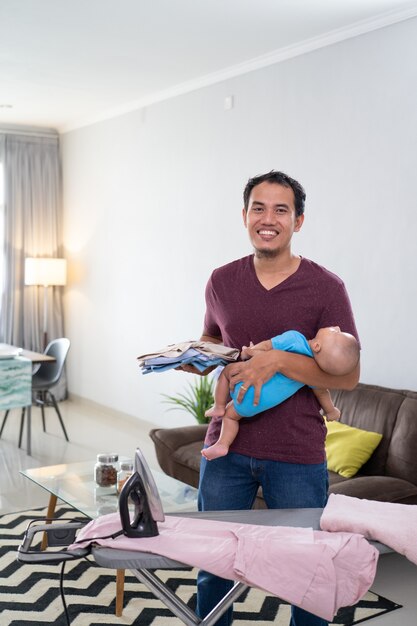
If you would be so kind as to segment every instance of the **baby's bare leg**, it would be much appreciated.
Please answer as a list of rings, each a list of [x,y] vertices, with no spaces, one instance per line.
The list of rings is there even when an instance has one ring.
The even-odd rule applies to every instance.
[[[205,412],[205,417],[221,417],[225,415],[226,406],[228,401],[229,395],[229,384],[228,365],[223,370],[216,384],[214,395],[214,405],[210,409]]]
[[[221,430],[219,438],[216,443],[209,447],[202,450],[201,452],[203,456],[209,460],[212,460],[228,454],[229,448],[236,437],[239,429],[238,421],[242,418],[237,414],[232,401],[227,405],[224,417],[223,415]]]

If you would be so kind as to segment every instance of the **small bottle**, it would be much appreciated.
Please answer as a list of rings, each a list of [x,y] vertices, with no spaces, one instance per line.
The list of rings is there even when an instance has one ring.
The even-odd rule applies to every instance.
[[[117,481],[117,470],[118,454],[111,453],[113,454],[97,454],[97,461],[94,468],[94,477],[98,486],[103,487],[112,487],[116,485]]]
[[[133,474],[133,461],[131,460],[120,461],[120,467],[119,471],[117,475],[117,491],[119,494],[128,478]]]

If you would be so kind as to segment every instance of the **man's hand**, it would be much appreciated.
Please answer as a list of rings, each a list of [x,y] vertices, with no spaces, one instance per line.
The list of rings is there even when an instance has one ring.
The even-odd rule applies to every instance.
[[[199,370],[194,366],[187,364],[183,364],[183,365],[176,367],[175,370],[182,371],[189,373],[196,374],[201,376],[205,376],[215,369],[216,369],[217,365],[211,366],[202,371]]]
[[[241,387],[237,399],[237,403],[242,401],[249,387],[254,386],[254,406],[258,405],[262,386],[266,382],[277,372],[275,359],[277,351],[256,351],[250,360],[243,362],[234,363],[229,365],[230,381],[230,390],[232,391],[237,383],[241,382],[243,383]]]

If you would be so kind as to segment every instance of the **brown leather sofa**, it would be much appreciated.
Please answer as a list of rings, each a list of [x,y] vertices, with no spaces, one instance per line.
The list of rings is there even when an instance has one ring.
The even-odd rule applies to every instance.
[[[332,395],[336,405],[342,412],[341,422],[365,430],[381,433],[384,437],[370,458],[353,478],[345,478],[329,470],[330,492],[373,500],[409,504],[417,504],[417,392],[393,389],[372,385],[360,384],[352,391],[333,391]],[[157,428],[150,431],[150,436],[154,443],[159,464],[165,473],[194,487],[198,486],[200,454],[207,426],[205,424],[185,427],[168,429]],[[260,491],[255,507],[265,508],[264,502]]]

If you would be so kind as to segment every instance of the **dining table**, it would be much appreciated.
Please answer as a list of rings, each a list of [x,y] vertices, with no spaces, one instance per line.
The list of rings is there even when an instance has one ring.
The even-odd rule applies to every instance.
[[[27,411],[26,430],[26,449],[29,456],[31,455],[31,421],[32,389],[31,382],[33,372],[37,370],[43,363],[53,363],[56,359],[43,353],[4,343],[0,343],[0,410],[10,410],[14,408],[21,408]]]
[[[0,343],[0,356],[5,355],[8,351],[12,356],[21,356],[30,360],[34,364],[39,364],[47,362],[53,362],[56,360],[54,357],[44,354],[46,353],[29,350],[24,348],[4,343]]]

